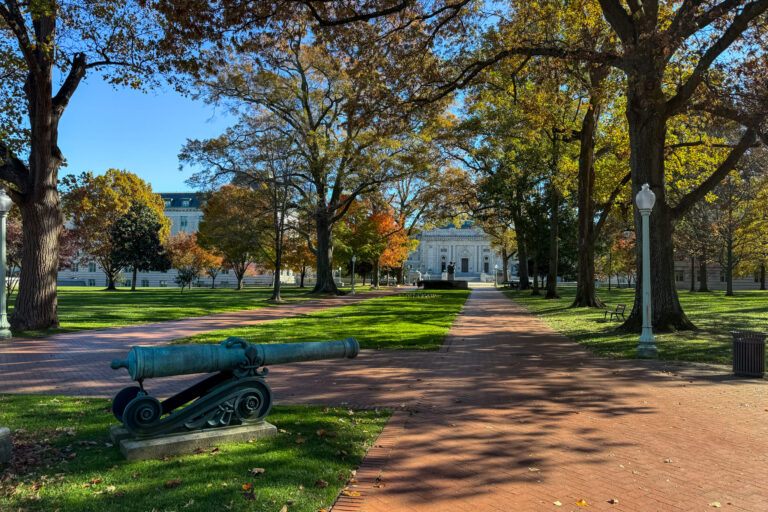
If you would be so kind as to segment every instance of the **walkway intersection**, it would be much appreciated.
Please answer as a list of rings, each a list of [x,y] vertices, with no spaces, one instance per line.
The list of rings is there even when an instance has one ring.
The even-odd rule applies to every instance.
[[[299,363],[271,368],[269,380],[278,402],[394,408],[396,412],[358,472],[358,497],[341,499],[333,509],[338,512],[358,510],[373,512],[608,510],[617,511],[701,511],[721,509],[758,512],[768,510],[768,389],[765,382],[729,378],[724,370],[656,362],[599,359],[555,332],[494,289],[474,289],[440,352],[364,351],[354,360]],[[129,344],[164,341],[147,331],[147,338],[122,342],[118,350],[110,348],[116,339],[102,339],[103,351],[97,355],[106,371],[91,375],[95,362],[78,366],[79,357],[88,351],[79,345],[74,354],[55,355],[56,345],[45,356],[31,346],[0,350],[0,392],[48,392],[109,395],[129,381],[107,367],[113,351],[122,357]]]

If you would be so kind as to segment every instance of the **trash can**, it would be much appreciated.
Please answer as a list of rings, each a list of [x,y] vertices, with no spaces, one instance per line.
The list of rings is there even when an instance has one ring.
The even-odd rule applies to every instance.
[[[743,331],[733,331],[733,373],[737,376],[763,378],[765,373],[765,353],[766,333]]]

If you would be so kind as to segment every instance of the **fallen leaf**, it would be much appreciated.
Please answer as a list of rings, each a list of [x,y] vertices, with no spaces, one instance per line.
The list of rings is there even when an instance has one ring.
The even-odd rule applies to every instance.
[[[345,490],[342,492],[342,496],[343,495],[351,497],[358,497],[362,495],[358,492],[354,491],[349,491]]]
[[[249,483],[248,484],[244,484],[242,485],[242,489],[245,491],[249,491],[253,489],[253,484]]]
[[[318,429],[316,433],[318,436],[322,436],[326,435],[326,430],[322,429]]]
[[[352,478],[348,481],[351,483],[357,483],[358,481],[357,479],[353,478]]]
[[[132,478],[136,479],[137,478],[140,476],[140,473],[133,473]]]
[[[288,508],[287,505],[284,505],[280,510],[280,512],[287,512]]]
[[[583,499],[578,500],[580,501],[575,502],[576,505],[581,507],[585,507],[589,506],[587,502]]]
[[[663,461],[666,463],[671,463],[673,462],[672,459],[668,458]]]
[[[619,502],[620,501],[616,498],[611,498],[613,499],[608,500],[608,503],[613,504],[618,504]]]
[[[553,503],[554,505],[559,507],[563,505],[562,504],[560,501],[554,501]]]
[[[102,482],[102,479],[100,478],[92,478],[91,481],[92,484],[98,484]]]
[[[328,487],[329,483],[326,481],[322,479],[317,479],[314,484],[316,486],[314,487],[323,488]]]
[[[188,503],[183,506],[183,508],[187,508],[195,503],[194,499],[190,499]]]
[[[123,489],[117,491],[111,495],[111,498],[117,498],[127,494],[127,491]]]
[[[291,499],[287,500],[286,499],[286,503],[287,505],[291,505],[295,504],[295,500]]]
[[[174,478],[176,479],[172,479],[165,482],[165,487],[167,488],[171,488],[179,486],[182,482],[182,478]]]
[[[721,508],[722,506],[720,502],[714,501],[716,502],[709,503],[709,507],[710,506],[714,508]]]
[[[233,506],[233,504],[234,500],[231,500],[229,504],[224,506],[226,510],[232,510]]]
[[[298,438],[295,440],[296,444],[304,444],[306,441],[306,439],[302,438]]]
[[[265,473],[265,469],[263,468],[251,468],[249,471],[254,475],[259,475]]]
[[[530,467],[528,468],[529,472],[537,472],[541,470],[539,469],[540,468]]]
[[[213,449],[210,453],[211,455],[216,454],[220,452],[220,449],[217,447]]]
[[[116,489],[117,488],[113,485],[109,485],[111,486],[107,486],[106,491],[112,493],[110,492],[114,492]]]

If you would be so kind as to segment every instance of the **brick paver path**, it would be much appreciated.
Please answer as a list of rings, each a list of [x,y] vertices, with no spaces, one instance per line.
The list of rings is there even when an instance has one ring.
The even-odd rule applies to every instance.
[[[115,371],[108,366],[111,360],[117,358],[124,359],[130,348],[135,345],[151,346],[164,344],[174,339],[217,330],[250,325],[266,321],[293,317],[332,307],[342,306],[385,295],[402,292],[406,288],[399,288],[300,302],[163,322],[60,334],[44,338],[0,340],[0,393],[41,393],[86,396],[110,396],[131,383],[125,370]],[[194,381],[197,377],[166,378],[160,385],[161,396],[182,389],[185,382]],[[156,389],[148,384],[147,388]]]
[[[440,352],[365,351],[355,360],[304,363],[272,367],[268,378],[278,401],[389,407],[398,409],[358,475],[360,498],[339,500],[333,511],[353,510],[360,504],[365,512],[501,511],[508,512],[594,510],[631,511],[708,511],[718,502],[723,510],[768,511],[768,387],[765,382],[734,379],[723,369],[638,361],[617,361],[595,358],[493,289],[474,289]],[[127,381],[123,374],[121,383],[93,381],[85,391],[114,391]],[[13,365],[4,362],[0,392],[9,390],[6,371]],[[380,488],[369,485],[384,460]],[[575,505],[581,498],[590,505],[586,510]],[[50,381],[41,373],[39,382]]]

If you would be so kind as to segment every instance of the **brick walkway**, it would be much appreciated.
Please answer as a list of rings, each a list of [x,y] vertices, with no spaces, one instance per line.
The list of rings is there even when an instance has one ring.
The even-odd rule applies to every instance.
[[[268,378],[278,402],[390,407],[398,410],[362,468],[367,481],[374,479],[382,462],[381,487],[374,488],[359,478],[360,499],[339,501],[333,511],[361,509],[367,512],[418,511],[585,511],[574,502],[584,499],[592,510],[631,511],[713,511],[715,501],[725,510],[763,512],[768,510],[768,387],[766,383],[730,378],[724,368],[637,361],[615,361],[595,358],[530,315],[494,289],[475,289],[440,352],[363,351],[357,359],[274,366]],[[109,381],[80,377],[83,393],[110,394],[128,382],[124,374],[117,378],[108,370]],[[7,370],[14,368],[0,352],[1,391],[21,391],[7,384]],[[51,387],[51,377],[40,371],[39,383],[28,377],[23,390]],[[70,386],[60,392],[79,393]],[[25,376],[31,369],[16,371]]]
[[[332,307],[342,306],[405,290],[400,288],[308,301],[164,322],[60,334],[44,338],[0,340],[0,393],[41,393],[86,396],[111,396],[130,382],[125,371],[113,371],[109,365],[111,360],[117,358],[123,359],[133,345],[161,345],[178,338],[229,328],[246,326],[266,321],[293,317]],[[183,387],[185,382],[194,381],[199,377],[185,377],[163,380],[159,386],[161,393],[175,392]]]

